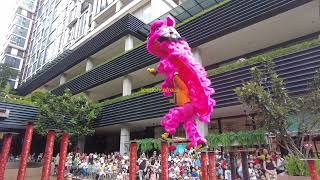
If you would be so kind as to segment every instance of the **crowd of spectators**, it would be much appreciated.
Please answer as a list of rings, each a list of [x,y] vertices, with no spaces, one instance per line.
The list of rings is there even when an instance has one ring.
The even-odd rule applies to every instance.
[[[28,162],[42,162],[43,154],[44,153],[40,153],[37,155],[34,153],[33,153],[29,155],[28,158]],[[20,161],[20,155],[15,156],[12,154],[10,154],[8,158],[8,162],[16,162]]]
[[[109,154],[104,154],[92,153],[88,154],[82,153],[69,153],[67,157],[66,168],[67,172],[72,173],[75,178],[84,179],[98,179],[127,180],[129,175],[129,156],[126,154],[122,155],[117,152]],[[277,176],[285,174],[284,159],[280,157],[280,153],[273,152],[269,153],[267,149],[259,149],[248,155],[248,163],[250,180],[267,179],[277,179]],[[168,175],[170,180],[196,180],[201,179],[201,165],[199,152],[192,150],[192,149],[183,153],[171,154],[168,159],[169,163]],[[140,180],[156,180],[161,179],[161,154],[156,151],[148,155],[142,152],[137,161],[137,178]],[[230,155],[227,153],[223,153],[216,151],[216,172],[218,179],[222,179],[231,180]],[[235,159],[236,173],[238,179],[243,179],[243,174],[242,163],[239,154],[235,154]],[[59,155],[57,155],[54,160],[55,167],[54,174],[56,174],[59,161]]]
[[[106,155],[107,154],[89,153],[91,154],[81,153],[83,154],[77,153],[72,153],[72,152],[67,155],[67,160],[64,168],[76,178],[85,179],[99,179],[126,180],[128,179],[129,165],[129,158],[126,154],[122,155],[117,152]],[[57,172],[59,161],[59,155],[58,153],[54,160],[54,167],[53,174],[57,176]]]

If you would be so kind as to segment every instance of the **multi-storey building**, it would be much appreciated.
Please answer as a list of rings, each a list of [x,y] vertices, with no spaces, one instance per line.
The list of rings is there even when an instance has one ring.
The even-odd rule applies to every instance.
[[[91,38],[96,34],[109,26],[118,19],[129,13],[132,13],[142,21],[148,23],[155,18],[177,5],[171,0],[165,1],[144,1],[122,0],[43,0],[39,2],[35,23],[31,39],[31,45],[24,73],[23,80],[26,80],[39,72],[43,67],[65,51],[72,50],[78,47],[84,42]],[[158,8],[156,12],[152,14],[151,7]]]
[[[177,29],[180,33],[190,44],[197,60],[210,72],[209,77],[216,92],[212,97],[218,101],[210,125],[199,124],[199,128],[203,134],[255,129],[255,121],[247,118],[248,110],[240,104],[233,90],[251,78],[249,69],[259,60],[259,55],[275,51],[279,48],[287,48],[287,50],[269,54],[276,54],[273,59],[277,73],[285,80],[286,87],[291,95],[299,95],[308,89],[307,82],[312,79],[316,69],[320,67],[320,43],[319,0],[313,0],[218,0],[190,0],[182,1],[160,0],[98,0],[70,1],[62,0],[52,1],[48,0],[39,3],[37,16],[28,60],[24,77],[24,82],[16,91],[21,95],[27,95],[39,89],[46,89],[57,95],[62,95],[65,89],[70,89],[73,94],[86,93],[92,100],[101,103],[103,107],[94,124],[96,131],[94,137],[84,137],[85,151],[90,152],[116,151],[126,152],[126,145],[129,140],[149,137],[159,137],[163,130],[159,123],[162,117],[174,104],[170,103],[168,98],[163,97],[161,92],[137,92],[142,88],[158,86],[163,77],[151,77],[145,68],[157,65],[158,59],[147,52],[145,43],[150,22],[157,18],[162,18],[164,14],[173,16],[177,22]],[[10,109],[10,116],[0,121],[1,127],[13,130],[23,129],[27,121],[33,120],[37,112],[35,107],[5,103],[0,103],[0,108]],[[184,136],[183,130],[178,130],[177,135]],[[23,117],[16,115],[25,113]],[[45,20],[41,20],[45,13]],[[43,12],[41,17],[41,7]]]
[[[21,77],[20,71],[22,71],[24,62],[26,58],[29,45],[29,40],[31,32],[33,25],[34,14],[36,9],[37,0],[17,0],[16,2],[17,6],[14,9],[12,13],[12,20],[9,26],[8,30],[9,30],[6,36],[5,41],[2,48],[0,63],[6,64],[19,72],[17,76],[11,78],[9,82],[12,88],[16,88]]]

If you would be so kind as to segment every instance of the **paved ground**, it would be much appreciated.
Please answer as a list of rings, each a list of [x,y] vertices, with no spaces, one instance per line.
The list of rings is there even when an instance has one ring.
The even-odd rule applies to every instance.
[[[25,180],[40,180],[41,178],[41,172],[42,168],[41,167],[39,168],[27,168]],[[5,178],[5,180],[12,180],[16,179],[17,175],[18,169],[6,169]],[[50,178],[53,179],[54,179],[54,177]]]
[[[36,168],[27,168],[27,170],[25,180],[40,180],[41,178],[42,168],[40,167]],[[17,176],[18,169],[6,169],[5,175],[5,179],[3,180],[15,180]],[[51,176],[50,179],[52,180],[56,179],[56,176]],[[77,179],[73,178],[73,180],[90,180],[88,179]],[[67,178],[64,179],[68,180]]]

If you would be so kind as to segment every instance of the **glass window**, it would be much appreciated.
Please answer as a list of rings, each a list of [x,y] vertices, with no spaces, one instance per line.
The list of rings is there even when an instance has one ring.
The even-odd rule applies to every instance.
[[[28,19],[19,15],[16,15],[14,19],[14,24],[16,24],[22,26],[26,28],[29,28],[30,23],[30,19]]]
[[[56,30],[55,30],[49,35],[48,40],[48,44],[52,42],[56,39]]]
[[[24,47],[26,40],[25,38],[19,37],[15,35],[11,35],[10,38],[10,43],[11,43],[20,47],[24,48]]]
[[[34,54],[31,58],[30,63],[31,65],[33,63],[35,59],[35,55]]]
[[[54,52],[54,42],[52,43],[47,47],[46,51],[46,55],[45,58],[46,56],[46,61],[44,62],[49,62],[49,59],[53,56]]]
[[[15,34],[23,37],[27,37],[28,29],[21,27],[22,26],[13,25],[12,29],[13,27],[12,32]]]
[[[34,9],[35,4],[35,0],[24,0],[23,3],[23,5],[27,7],[27,8],[31,10]]]
[[[36,64],[33,64],[32,67],[32,74],[35,72],[36,68]]]
[[[43,6],[40,6],[38,10],[37,15],[38,17],[42,14]]]
[[[28,67],[26,66],[24,70],[23,76],[23,80],[25,80],[28,73],[27,70],[28,72]]]
[[[31,67],[29,67],[27,73],[28,71],[27,75],[27,78],[31,76]]]
[[[20,67],[20,65],[21,59],[14,57],[10,56],[6,56],[4,62],[4,64],[6,64],[11,67],[14,68],[19,69]]]

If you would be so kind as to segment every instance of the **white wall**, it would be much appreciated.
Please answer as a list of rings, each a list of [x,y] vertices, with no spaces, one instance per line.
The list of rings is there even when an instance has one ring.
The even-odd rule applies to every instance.
[[[150,1],[141,7],[133,13],[133,15],[142,21],[147,24],[151,22],[155,19],[159,17],[169,11],[173,8],[172,4],[171,2],[171,6],[166,0],[150,0]]]

